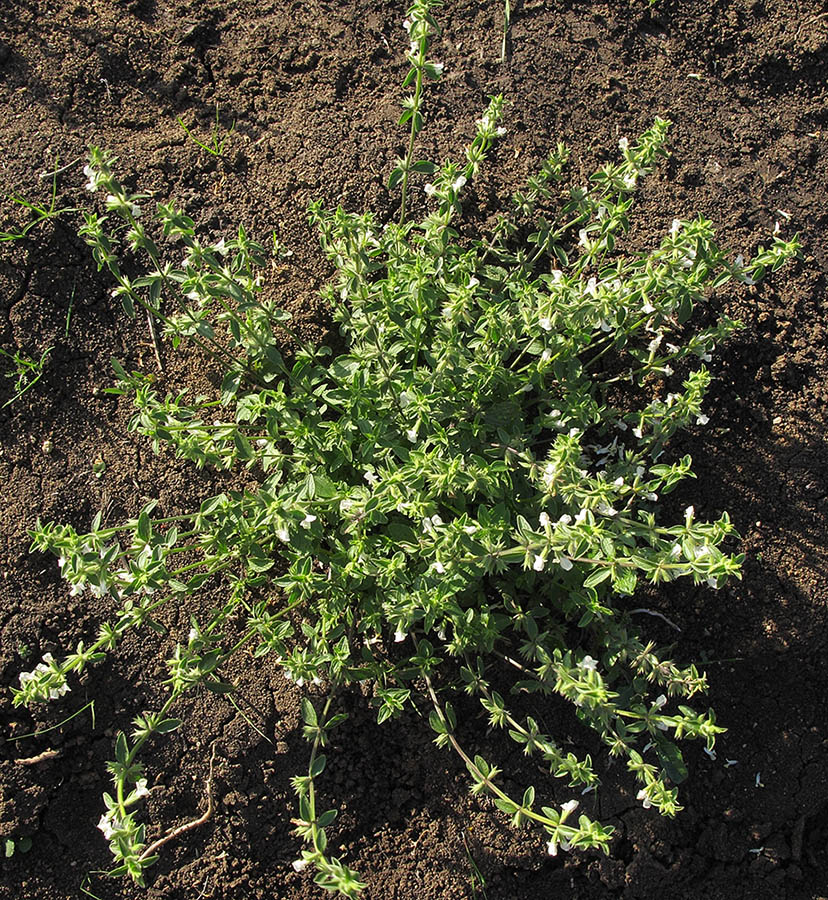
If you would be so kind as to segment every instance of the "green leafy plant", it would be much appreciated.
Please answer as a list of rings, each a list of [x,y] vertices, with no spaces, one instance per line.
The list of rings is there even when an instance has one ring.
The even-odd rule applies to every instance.
[[[669,123],[660,119],[582,186],[565,187],[568,149],[559,144],[485,241],[459,236],[461,198],[501,132],[502,98],[492,97],[461,163],[413,164],[425,78],[439,78],[440,67],[427,59],[434,3],[416,0],[405,23],[412,43],[403,122],[412,124],[408,150],[391,177],[403,190],[398,224],[313,203],[308,212],[337,275],[324,292],[347,349],[308,345],[290,327],[290,317],[261,292],[266,251],[241,229],[232,239],[209,242],[198,238],[192,220],[172,204],[158,205],[156,238],[140,221],[139,195],[127,193],[113,173],[114,159],[95,148],[89,166],[91,184],[106,195],[106,215],[88,214],[82,232],[129,312],[139,305],[156,315],[174,346],[191,339],[222,364],[225,375],[217,397],[160,396],[152,378],[115,364],[118,392],[136,404],[130,429],[199,466],[246,469],[255,486],[210,497],[191,515],[157,515],[154,501],[123,525],[105,526],[100,513],[83,535],[69,525],[37,524],[32,546],[54,553],[72,593],[112,594],[118,610],[91,641],[22,675],[13,702],[26,705],[61,697],[81,671],[114,650],[128,630],[144,627],[165,633],[157,617],[165,603],[180,604],[209,584],[222,584],[223,605],[206,618],[193,618],[167,663],[167,698],[158,710],[137,714],[131,731],[118,733],[101,822],[120,873],[142,882],[166,836],[149,843],[138,813],[149,782],[140,754],[150,738],[181,727],[174,707],[191,690],[234,691],[222,671],[243,647],[272,660],[305,694],[301,702],[302,733],[311,746],[308,768],[292,780],[299,802],[294,827],[305,847],[293,867],[315,869],[318,885],[353,898],[365,887],[356,873],[329,852],[328,836],[338,811],[322,807],[316,784],[327,768],[333,729],[345,719],[336,698],[356,682],[371,684],[378,722],[391,721],[412,705],[424,713],[439,746],[453,748],[468,769],[473,794],[489,800],[518,827],[534,824],[546,833],[548,853],[594,846],[608,852],[613,830],[577,811],[580,795],[599,786],[602,763],[563,747],[542,727],[544,704],[562,698],[626,768],[644,806],[672,816],[680,809],[676,785],[687,775],[680,743],[698,738],[711,750],[721,729],[712,712],[688,705],[707,687],[704,674],[666,659],[624,612],[640,581],[658,584],[684,577],[714,590],[739,573],[742,556],[726,549],[734,530],[727,513],[712,523],[698,519],[691,505],[678,520],[663,521],[659,500],[691,473],[691,459],[668,456],[668,441],[678,430],[707,423],[702,403],[711,377],[703,363],[739,324],[726,317],[696,328],[691,317],[710,291],[730,280],[751,284],[797,253],[798,241],[775,240],[747,263],[728,260],[706,219],[676,220],[657,246],[643,256],[619,252],[639,183],[663,154]],[[551,778],[512,794],[499,764],[461,743],[457,729],[458,696],[475,697],[482,717],[547,769]],[[417,221],[407,219],[412,174],[429,175],[424,191],[429,210]],[[133,278],[118,259],[121,244],[148,260],[147,271]],[[509,698],[528,694],[531,711]]]
[[[5,408],[19,399],[33,387],[42,378],[46,361],[53,347],[49,347],[44,350],[39,359],[30,358],[19,350],[10,353],[0,347],[0,354],[12,363],[13,367],[12,371],[4,373],[7,378],[14,379],[14,394],[0,408]]]

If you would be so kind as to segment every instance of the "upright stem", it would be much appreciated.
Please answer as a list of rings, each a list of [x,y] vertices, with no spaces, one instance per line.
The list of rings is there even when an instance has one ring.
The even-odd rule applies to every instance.
[[[401,194],[401,207],[399,224],[403,226],[406,216],[407,198],[409,171],[413,156],[415,139],[418,132],[419,116],[419,110],[422,92],[423,74],[427,42],[427,37],[423,36],[420,40],[419,57],[416,66],[416,78],[413,99],[409,142],[403,170]]]

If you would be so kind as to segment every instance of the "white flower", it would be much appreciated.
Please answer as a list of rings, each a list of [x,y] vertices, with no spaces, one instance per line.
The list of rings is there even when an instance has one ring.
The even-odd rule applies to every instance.
[[[471,276],[467,285],[467,289],[472,289],[480,284],[479,280],[475,276]]]
[[[55,687],[54,686],[49,689],[49,695],[50,699],[56,699],[61,696],[70,691],[70,689],[65,680],[61,684]]]
[[[412,23],[410,19],[406,18],[402,23],[402,27],[408,32],[410,32],[412,25]],[[304,865],[301,867],[304,868]]]
[[[58,564],[60,569],[62,570],[65,565],[67,561],[65,557],[61,556],[58,560]]]
[[[576,516],[575,519],[576,524],[580,524],[584,522],[587,518],[588,512],[586,508],[582,508]]]
[[[298,873],[302,871],[306,868],[308,864],[308,860],[304,859],[295,859],[291,864],[294,871]],[[408,23],[408,24],[410,28],[410,23]]]
[[[674,371],[672,367],[668,365],[663,367],[662,371],[664,375],[668,376],[668,377],[673,375]]]
[[[670,232],[674,238],[679,232],[681,228],[681,221],[677,218],[672,221]]]
[[[538,572],[542,571],[545,567],[545,559],[540,555],[535,555],[533,562],[533,569]]]
[[[143,797],[148,796],[149,792],[147,785],[147,778],[141,778],[136,783],[133,793],[136,799],[139,799]]]
[[[595,671],[597,664],[596,660],[589,655],[585,655],[578,664],[580,668],[589,671]]]
[[[660,709],[664,707],[667,702],[667,698],[665,694],[660,694],[655,700],[653,705],[655,709]]]
[[[317,520],[317,517],[311,514],[307,514],[300,524],[302,528],[306,529],[306,530],[310,528],[313,522]]]
[[[696,424],[701,425],[706,425],[709,421],[709,416],[701,414],[696,418]]]
[[[198,639],[199,635],[198,630],[194,627],[192,627],[189,632],[188,637],[188,643]]]
[[[562,525],[569,525],[572,521],[572,517],[568,514],[564,514],[557,520],[557,524]]]
[[[548,514],[544,511],[540,512],[539,521],[541,528],[545,528],[550,525],[550,520]]]
[[[552,323],[550,318],[543,318],[539,319],[539,326],[545,331],[550,331],[552,328]]]
[[[115,829],[110,819],[110,814],[105,812],[101,817],[96,827],[103,832],[104,837],[108,840],[112,838],[115,833]]]
[[[561,270],[554,269],[550,273],[551,278],[553,283],[558,283],[562,280],[563,274]]]
[[[556,856],[558,851],[558,845],[563,851],[568,851],[571,847],[571,842],[563,839],[559,841],[557,838],[553,838],[547,845],[547,851],[551,856]]]
[[[429,183],[424,186],[424,191],[426,196],[430,197],[434,196],[437,192],[436,188],[433,184]]]
[[[641,439],[642,437],[642,429],[639,425],[639,427],[633,428],[632,431],[633,435],[637,438]]]
[[[571,813],[579,807],[579,801],[572,799],[563,804],[561,808],[562,812],[565,816]]]
[[[410,442],[415,443],[417,440],[417,428],[411,428],[406,431],[406,436]]]
[[[694,506],[690,504],[685,510],[685,516],[688,521],[692,519],[695,513]]]
[[[626,152],[629,147],[629,141],[627,137],[623,137],[619,139],[618,144],[619,148],[622,152]]]
[[[471,535],[476,533],[478,529],[476,525],[468,525],[463,527],[463,531],[467,534]]]
[[[95,172],[89,165],[86,165],[83,170],[83,174],[87,176],[89,180],[85,186],[88,191],[93,192],[97,190],[101,178],[99,173]]]
[[[548,347],[542,351],[541,358],[542,362],[548,362],[551,358],[552,352]]]
[[[672,545],[670,552],[670,556],[675,559],[679,558],[682,553],[682,549],[680,544],[676,543]]]
[[[444,68],[444,64],[439,62],[437,63],[432,63],[433,70],[438,77],[442,75]]]
[[[276,530],[277,537],[282,541],[286,543],[289,541],[290,537],[289,531],[287,527],[284,526]]]
[[[637,177],[635,173],[629,173],[623,176],[622,182],[627,190],[631,190],[635,188],[637,181]]]
[[[587,292],[593,297],[597,297],[598,292],[597,283],[597,278],[593,276],[588,280],[587,287]]]
[[[402,631],[398,628],[394,634],[394,641],[398,643],[404,641],[407,636],[407,633]]]
[[[366,471],[363,477],[371,486],[375,486],[379,482],[379,478],[374,472]]]
[[[596,510],[599,514],[604,515],[611,517],[617,515],[617,510],[603,501],[601,501],[596,505]]]
[[[622,476],[619,476],[613,483],[614,485],[619,487],[624,485],[624,480]]]
[[[651,800],[648,797],[645,789],[641,789],[638,793],[636,799],[642,800],[644,809],[648,809],[651,808],[652,804]]]
[[[569,571],[573,568],[573,564],[572,560],[567,557],[563,556],[557,560],[558,565],[565,571]]]
[[[645,314],[649,314],[655,311],[655,307],[648,301],[642,306],[642,310]]]
[[[588,234],[586,229],[579,229],[579,245],[585,248],[589,248],[589,239]]]
[[[444,524],[444,520],[437,514],[432,515],[430,520],[433,526],[440,526]]]
[[[445,574],[445,566],[439,561],[437,561],[432,564],[432,568],[439,574]]]
[[[460,190],[466,185],[467,181],[466,177],[460,174],[452,184],[452,188],[456,191]]]
[[[505,136],[506,132],[506,128],[501,126],[499,128],[498,126],[495,132],[497,137],[501,137]]]

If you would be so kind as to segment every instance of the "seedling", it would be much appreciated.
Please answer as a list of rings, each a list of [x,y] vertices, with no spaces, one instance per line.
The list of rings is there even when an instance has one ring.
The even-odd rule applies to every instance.
[[[199,147],[215,157],[224,160],[225,145],[235,130],[235,119],[227,133],[222,136],[222,128],[219,117],[220,111],[218,105],[216,108],[215,121],[207,144],[199,140],[186,125],[181,118],[176,117],[178,123],[185,132],[188,137]]]
[[[12,363],[13,370],[5,373],[6,377],[14,380],[14,395],[3,404],[1,408],[5,408],[19,399],[32,388],[42,378],[47,357],[54,347],[48,347],[41,355],[38,360],[29,357],[18,350],[11,353],[0,348],[0,354]]]

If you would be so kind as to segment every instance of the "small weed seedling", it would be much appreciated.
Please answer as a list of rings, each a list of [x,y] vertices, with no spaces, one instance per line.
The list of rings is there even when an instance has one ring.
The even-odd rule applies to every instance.
[[[33,229],[52,219],[56,219],[63,214],[77,211],[72,207],[57,208],[57,175],[68,167],[58,169],[58,160],[56,159],[55,168],[51,173],[52,181],[49,206],[45,207],[17,195],[12,195],[8,198],[14,203],[29,212],[31,218],[27,224],[19,229],[12,229],[8,231],[0,231],[0,242],[11,242],[25,239]]]
[[[235,120],[227,133],[222,136],[222,128],[219,118],[219,108],[217,105],[216,109],[215,122],[210,134],[209,143],[204,143],[194,136],[192,132],[186,125],[181,118],[175,118],[188,137],[199,147],[215,157],[224,160],[224,152],[226,143],[235,131]]]
[[[664,154],[669,122],[659,118],[636,140],[621,139],[618,155],[583,184],[564,187],[569,150],[559,144],[484,241],[457,238],[464,193],[500,136],[503,99],[492,97],[460,162],[413,161],[426,81],[439,79],[443,66],[428,59],[435,2],[415,0],[404,23],[410,41],[402,122],[410,125],[409,147],[390,177],[403,196],[396,224],[313,203],[308,212],[337,275],[325,291],[346,350],[304,343],[291,329],[290,316],[262,292],[266,251],[243,230],[214,243],[197,236],[193,221],[172,203],[158,205],[154,230],[113,173],[114,158],[93,148],[88,168],[91,186],[106,196],[106,216],[87,212],[82,233],[128,309],[141,306],[158,319],[174,347],[190,339],[212,355],[224,373],[217,397],[160,396],[151,378],[115,363],[116,388],[135,403],[131,430],[201,467],[246,469],[247,488],[214,495],[188,514],[160,515],[152,501],[122,525],[105,526],[99,513],[86,534],[66,525],[37,523],[32,547],[53,552],[72,594],[112,595],[114,613],[88,641],[21,674],[13,702],[28,705],[64,697],[85,667],[106,657],[132,629],[165,630],[156,618],[164,604],[183,605],[207,584],[221,584],[222,606],[191,621],[166,661],[166,699],[117,735],[100,823],[120,873],[142,884],[159,848],[177,832],[150,841],[140,814],[151,776],[141,757],[150,739],[182,727],[175,707],[191,690],[234,691],[224,674],[229,659],[244,649],[272,662],[304,693],[300,714],[310,762],[292,781],[298,799],[295,832],[304,845],[292,868],[312,870],[319,885],[353,899],[365,887],[357,874],[328,850],[337,809],[322,806],[317,785],[329,765],[334,729],[344,718],[337,697],[355,683],[367,682],[381,724],[414,705],[429,723],[438,746],[452,748],[467,768],[472,790],[519,826],[543,830],[549,854],[592,847],[608,852],[613,829],[577,811],[581,794],[598,786],[605,762],[564,746],[542,726],[546,698],[564,699],[628,775],[642,805],[672,817],[680,809],[677,786],[686,776],[681,744],[696,739],[712,750],[720,728],[712,711],[693,705],[707,688],[704,674],[666,659],[623,607],[642,581],[657,585],[683,577],[714,590],[739,575],[742,558],[726,549],[734,530],[727,514],[704,522],[690,505],[676,520],[667,517],[659,500],[692,472],[690,457],[670,458],[669,441],[678,430],[705,424],[706,361],[739,324],[723,315],[712,325],[693,327],[693,310],[730,279],[751,285],[798,253],[797,240],[775,239],[747,262],[728,259],[706,218],[677,220],[645,255],[620,253],[639,183]],[[487,727],[500,729],[549,775],[520,789],[489,754],[470,752],[458,734],[456,704],[461,692],[476,700]],[[424,174],[427,213],[416,222],[408,217],[413,179]],[[147,260],[136,277],[120,261],[120,246]],[[276,348],[288,337],[296,348],[289,363]],[[535,706],[519,710],[509,695],[520,692]]]
[[[47,357],[54,347],[48,347],[41,355],[39,359],[30,358],[18,350],[10,353],[0,348],[0,354],[12,363],[13,370],[5,373],[7,378],[14,379],[14,395],[3,404],[1,408],[5,408],[19,399],[37,383],[43,375]]]

